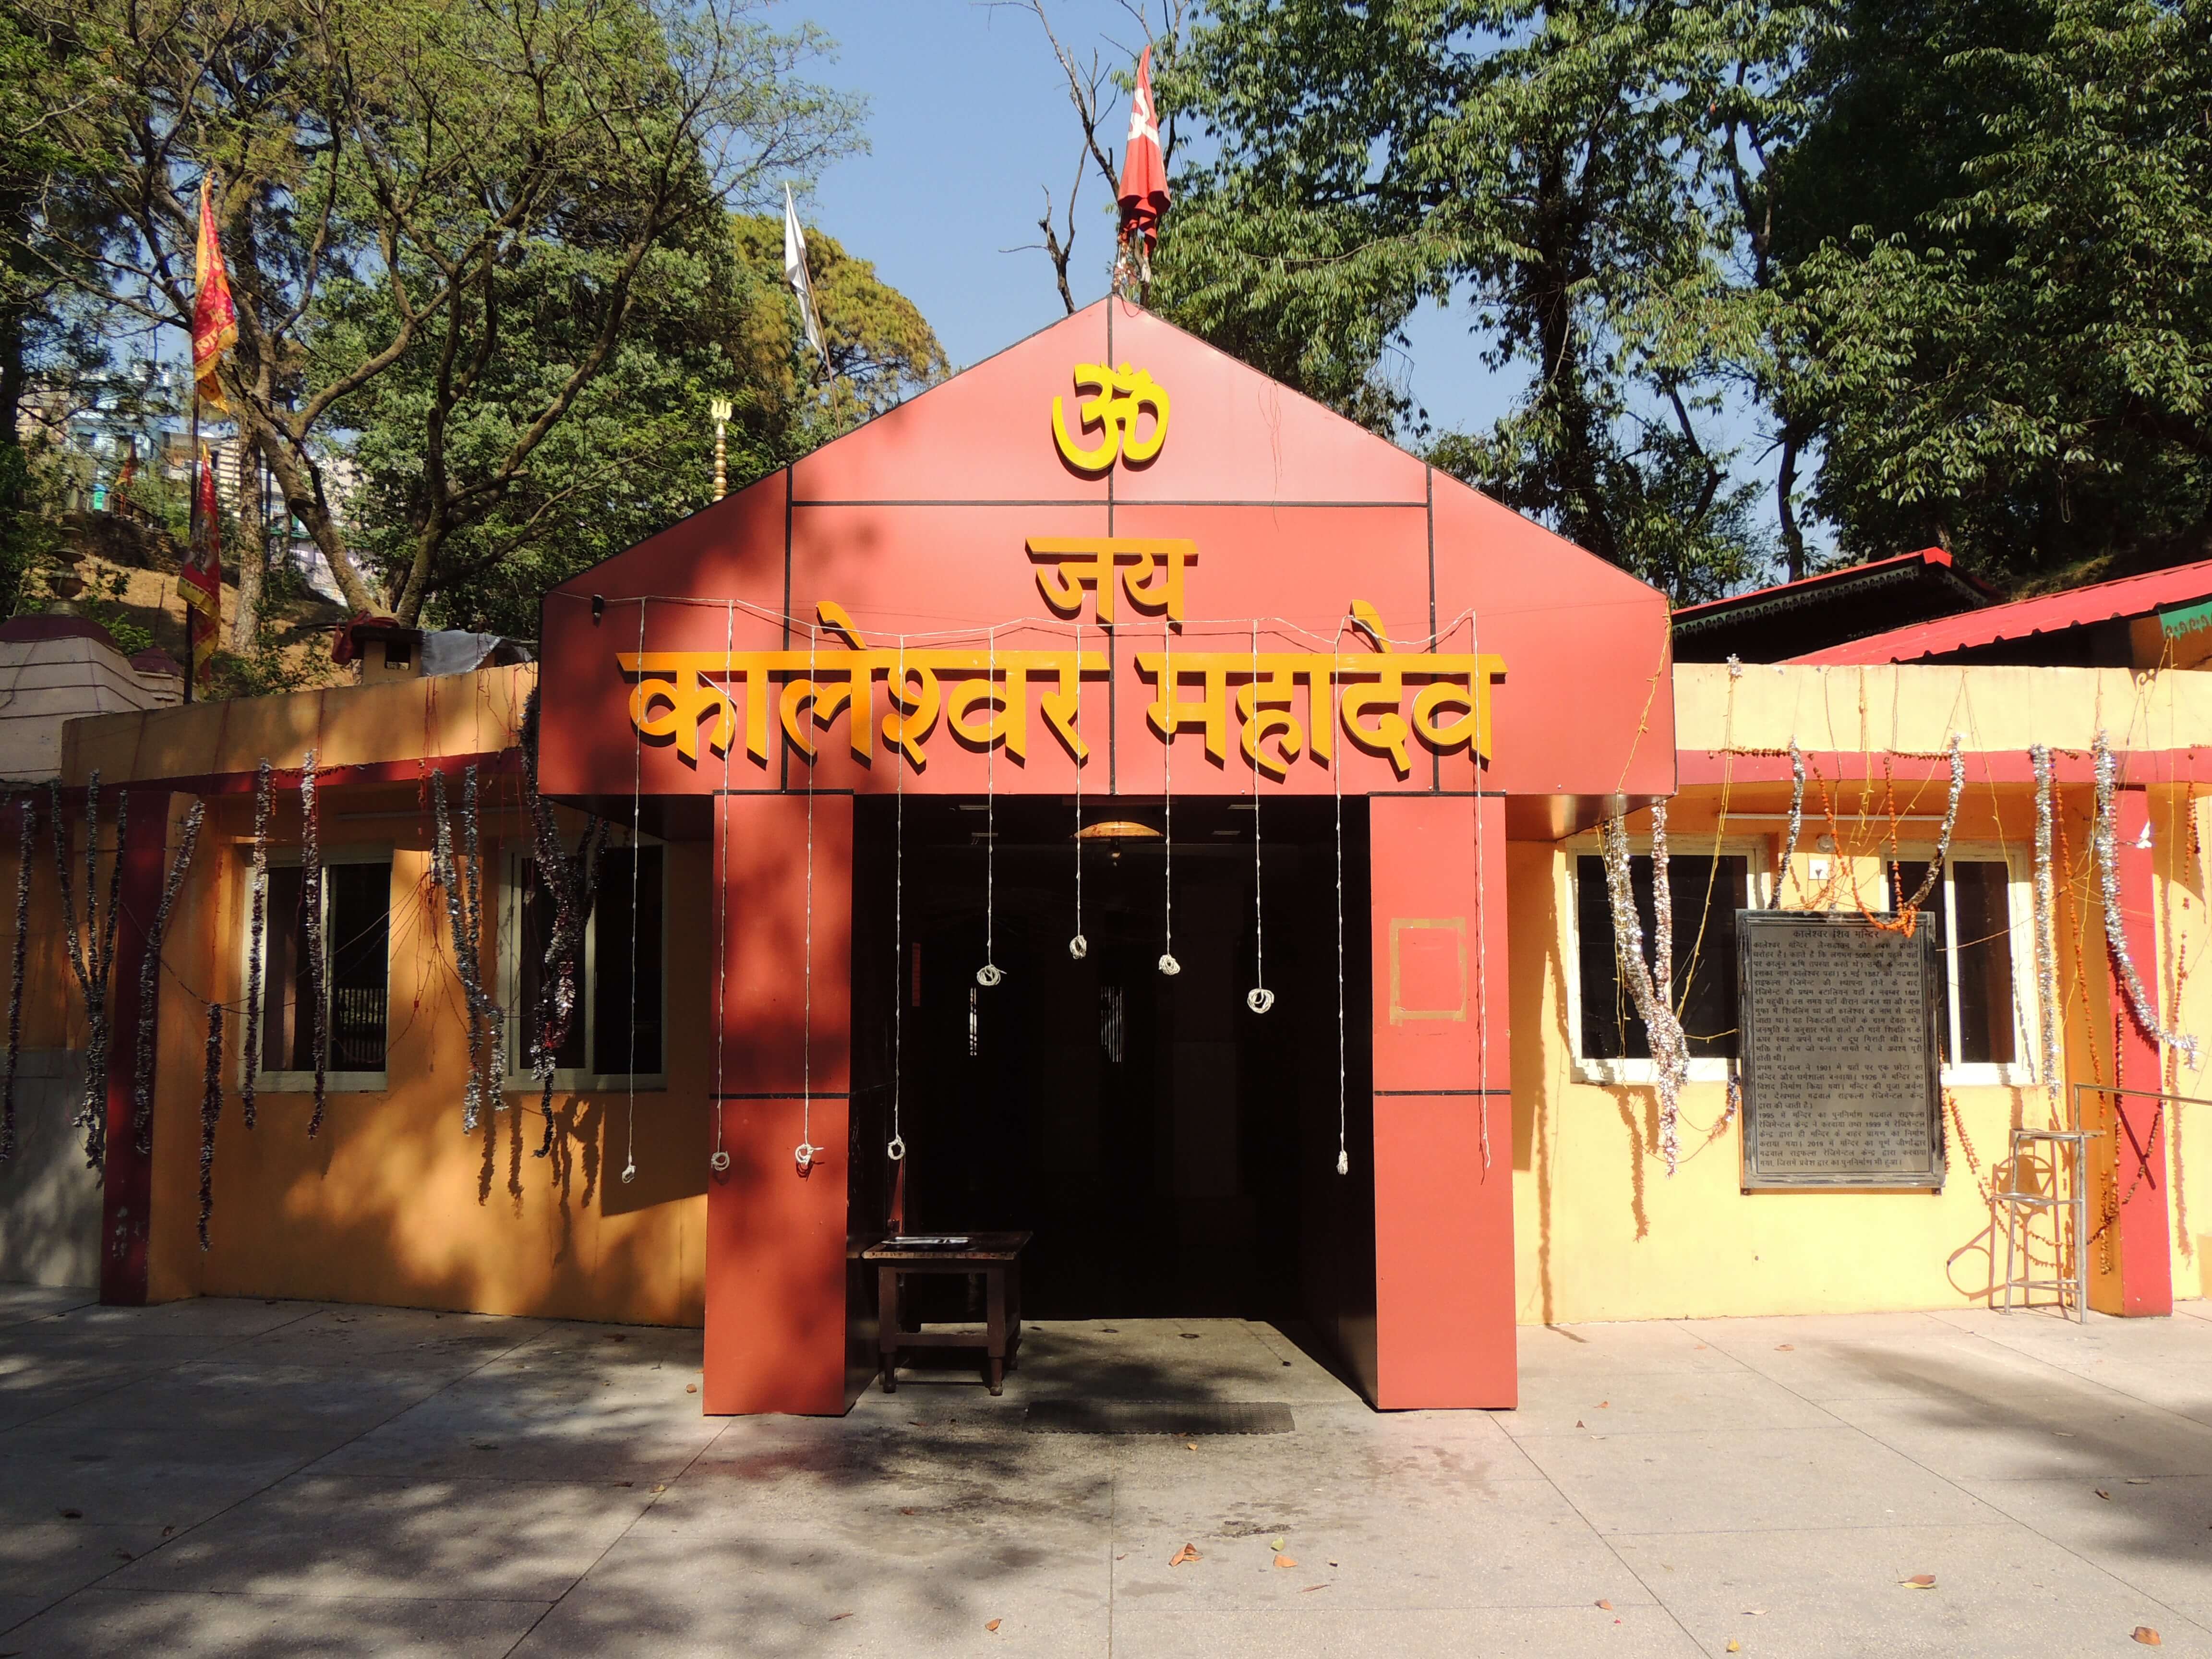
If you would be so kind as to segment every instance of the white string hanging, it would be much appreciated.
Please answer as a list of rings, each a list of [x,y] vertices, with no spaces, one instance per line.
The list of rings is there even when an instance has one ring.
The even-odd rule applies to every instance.
[[[1275,994],[1265,986],[1260,790],[1261,766],[1258,741],[1253,744],[1252,796],[1255,898],[1255,984],[1245,997],[1249,1008],[1256,1014],[1264,1014],[1274,1006]],[[1259,679],[1258,622],[1255,618],[1251,629],[1254,711],[1256,717]]]
[[[1001,725],[998,700],[1000,696],[995,664],[995,628],[988,635],[989,662],[988,678],[993,712],[986,725],[987,788],[986,872],[987,880],[985,963],[975,973],[976,984],[988,989],[1003,982],[1003,970],[995,964],[994,931],[995,908],[994,884],[995,841],[995,758]]]
[[[1487,1073],[1488,1012],[1486,968],[1486,906],[1488,896],[1485,863],[1484,816],[1482,807],[1482,756],[1472,741],[1469,745],[1470,795],[1474,815],[1475,875],[1475,922],[1479,1144],[1482,1166],[1486,1173],[1492,1165]],[[1481,675],[1478,618],[1472,610],[1468,613],[1470,632],[1469,650]],[[1478,699],[1486,696],[1487,682],[1479,682],[1473,687]],[[1477,718],[1480,702],[1468,717]]]
[[[806,748],[807,775],[805,901],[805,904],[802,1006],[802,1140],[793,1151],[797,1170],[804,1176],[823,1149],[811,1140],[811,1041],[815,843],[815,757],[809,744]],[[813,720],[816,712],[811,702],[817,684],[819,629],[817,624],[809,623],[809,701],[804,720]]]
[[[2108,949],[2123,982],[2131,1010],[2141,1030],[2157,1042],[2179,1052],[2192,1070],[2197,1066],[2198,1040],[2194,1035],[2167,1029],[2160,1024],[2156,1006],[2142,982],[2125,937],[2117,864],[2116,805],[2117,763],[2105,731],[2100,727],[2094,738],[2095,817],[2094,838]]]
[[[637,988],[641,815],[641,781],[643,733],[639,731],[634,750],[633,815],[629,853],[632,867],[632,889],[629,909],[629,991],[634,1005]],[[635,1123],[637,1022],[634,1006],[629,1016],[626,1071],[626,1162],[619,1177],[624,1185],[633,1183],[636,1176]],[[638,599],[638,657],[641,665],[645,649],[647,600],[642,596]]]
[[[1340,728],[1340,677],[1335,669],[1335,658],[1340,652],[1346,619],[1340,617],[1332,647],[1329,728],[1334,757],[1330,761],[1334,807],[1335,869],[1335,929],[1337,1014],[1339,1030],[1339,1152],[1335,1166],[1339,1176],[1349,1176],[1346,1094],[1347,1041],[1344,929],[1344,860],[1341,770],[1346,756],[1334,743]]]
[[[709,1160],[710,1170],[718,1174],[728,1171],[732,1159],[726,1145],[725,1049],[727,1012],[726,982],[729,936],[727,856],[729,836],[728,822],[731,750],[735,744],[725,744],[722,754],[722,796],[716,811],[718,884],[715,908],[720,933],[716,941],[717,991],[715,1018],[715,1141]],[[729,605],[726,611],[726,671],[733,655],[735,605]]]
[[[2053,860],[2054,770],[2050,746],[2037,744],[2029,749],[2035,781],[2034,862],[2033,887],[2033,957],[2038,1012],[2040,1068],[2051,1122],[2063,1123]]]
[[[908,757],[902,749],[894,744],[892,750],[895,775],[895,878],[893,983],[894,1042],[890,1137],[886,1148],[887,1158],[895,1164],[902,1160],[908,1152],[902,1133],[901,1109],[903,1065],[902,1012],[908,993],[902,927],[903,890],[903,782]],[[901,696],[906,691],[905,640],[902,635],[898,641],[898,671]]]
[[[265,756],[258,763],[255,791],[253,840],[249,878],[250,909],[242,1050],[245,1056],[240,1088],[242,1121],[248,1130],[255,1127],[257,1110],[256,1080],[258,1069],[265,972],[264,960],[268,879],[269,834],[273,803],[273,766]]]
[[[1163,618],[1164,652],[1160,696],[1164,716],[1164,951],[1157,963],[1159,973],[1169,977],[1179,975],[1182,969],[1172,951],[1172,872],[1173,854],[1172,820],[1172,747],[1177,731],[1176,680],[1172,659],[1172,635],[1170,621]]]
[[[1075,904],[1074,931],[1067,945],[1071,958],[1079,961],[1087,957],[1088,947],[1082,924],[1083,827],[1082,795],[1083,763],[1080,724],[1080,665],[1082,647],[1082,626],[1079,615],[1075,624],[1076,659],[1079,665],[1073,726],[1076,740],[1074,761],[1075,837],[1073,841],[1075,864]]]
[[[300,910],[306,948],[309,998],[311,1002],[313,1073],[313,1103],[307,1132],[310,1139],[318,1136],[326,1111],[329,1050],[328,1019],[330,999],[325,940],[324,877],[319,840],[319,789],[317,752],[310,749],[302,756],[300,787],[302,815],[302,859]]]

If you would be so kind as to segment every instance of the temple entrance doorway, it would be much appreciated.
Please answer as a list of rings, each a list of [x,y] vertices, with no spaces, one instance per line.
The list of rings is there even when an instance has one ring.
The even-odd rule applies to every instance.
[[[1217,797],[1176,799],[1171,830],[1160,801],[1086,799],[1085,822],[1127,825],[1122,834],[1077,841],[1071,799],[908,798],[901,857],[897,802],[878,797],[858,802],[855,941],[855,1170],[888,1138],[893,1091],[908,1157],[886,1184],[854,1195],[854,1223],[915,1232],[1033,1231],[1024,1269],[1024,1314],[1033,1320],[1239,1317],[1305,1328],[1334,1348],[1342,1321],[1373,1316],[1373,1261],[1366,802],[1342,803],[1344,1126],[1353,1174],[1339,1176],[1338,836],[1332,799],[1270,799],[1260,805],[1256,880],[1252,802]],[[924,1319],[964,1318],[957,1280],[924,1286]],[[1079,848],[1083,956],[1073,955]],[[1264,982],[1273,1006],[1255,1013],[1247,994]],[[976,981],[987,963],[1001,969],[996,986]]]

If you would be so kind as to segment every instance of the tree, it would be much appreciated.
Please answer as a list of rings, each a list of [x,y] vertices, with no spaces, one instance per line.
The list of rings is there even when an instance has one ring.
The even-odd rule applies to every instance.
[[[641,269],[625,342],[495,506],[448,538],[424,616],[447,625],[531,635],[542,591],[708,504],[712,469],[708,402],[719,394],[732,401],[728,469],[733,488],[769,471],[944,375],[945,354],[918,309],[825,234],[809,232],[809,261],[836,379],[817,388],[811,350],[804,354],[797,307],[781,280],[782,222],[780,216],[738,215],[702,225],[680,247],[663,248]],[[403,360],[356,401],[362,545],[378,563],[406,557],[419,516],[437,360],[426,351]],[[475,423],[448,426],[447,452],[474,469],[508,442],[514,416],[543,397],[543,376],[575,355],[582,326],[565,306],[566,274],[554,269],[547,292],[514,291],[504,346],[473,402]]]
[[[1686,599],[1712,594],[1757,569],[1767,555],[1716,418],[1724,378],[1764,354],[1759,307],[1736,266],[1744,222],[1727,149],[1783,94],[1781,73],[1811,25],[1802,8],[1720,0],[1381,0],[1357,9],[1327,0],[1223,0],[1161,74],[1161,103],[1204,125],[1219,158],[1178,179],[1178,206],[1158,259],[1158,301],[1180,321],[1380,430],[1420,430],[1408,399],[1386,373],[1409,315],[1423,300],[1463,307],[1493,370],[1523,369],[1531,383],[1523,405],[1489,433],[1446,434],[1433,448],[1438,464]]]
[[[2212,491],[2212,12],[2203,0],[1985,0],[1969,4],[1862,0],[1822,61],[1821,117],[1778,165],[1802,209],[1785,226],[1790,255],[1784,289],[1803,350],[1793,395],[1820,412],[1825,458],[1814,496],[1850,553],[1866,556],[1934,541],[1990,575],[2047,580],[2204,555]]]
[[[240,345],[221,382],[241,428],[276,477],[288,507],[319,545],[349,605],[416,620],[436,588],[447,546],[501,510],[533,460],[629,345],[641,290],[666,283],[732,204],[751,204],[853,143],[854,106],[795,76],[823,41],[812,29],[779,34],[757,21],[757,0],[21,0],[58,32],[67,16],[99,73],[101,97],[51,114],[68,143],[105,161],[83,181],[117,233],[71,247],[149,322],[187,328],[197,185],[212,171],[239,313]],[[349,439],[393,372],[412,380],[422,436],[420,486],[410,495],[404,537],[383,534],[366,562],[342,498]],[[562,356],[525,363],[514,355],[550,312],[560,315]]]

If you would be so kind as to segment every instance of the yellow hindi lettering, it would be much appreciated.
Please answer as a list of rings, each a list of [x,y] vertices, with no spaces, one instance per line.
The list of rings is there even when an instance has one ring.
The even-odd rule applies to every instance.
[[[1189,538],[1104,537],[1030,538],[1025,543],[1029,556],[1040,566],[1036,574],[1042,595],[1058,616],[1078,616],[1086,587],[1096,595],[1095,619],[1108,625],[1116,621],[1117,585],[1136,607],[1179,623],[1185,620],[1185,571],[1198,560],[1196,545]]]

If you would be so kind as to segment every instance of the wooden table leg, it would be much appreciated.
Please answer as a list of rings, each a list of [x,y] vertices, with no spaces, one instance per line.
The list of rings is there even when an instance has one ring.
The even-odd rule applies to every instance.
[[[1006,1355],[1006,1369],[1011,1372],[1018,1368],[1018,1352],[1022,1338],[1019,1263],[1018,1259],[1006,1265],[1005,1275],[1008,1327]]]
[[[986,1270],[988,1304],[988,1338],[987,1377],[989,1393],[994,1396],[1001,1395],[1007,1349],[1007,1303],[1005,1270],[995,1264]]]
[[[881,1382],[884,1393],[895,1394],[900,1316],[897,1268],[890,1263],[879,1264],[879,1339]]]

